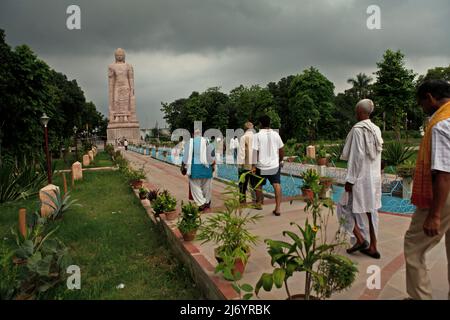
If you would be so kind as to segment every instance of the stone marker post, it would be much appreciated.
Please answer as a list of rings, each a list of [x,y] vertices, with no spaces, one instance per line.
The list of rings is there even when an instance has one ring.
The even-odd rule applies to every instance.
[[[90,164],[90,158],[88,154],[84,154],[86,155],[83,155],[83,166],[89,166]]]
[[[78,161],[72,164],[72,172],[73,180],[81,180],[83,176],[82,173],[82,164]]]
[[[54,204],[53,200],[48,196],[56,197],[60,192],[59,187],[55,185],[51,184],[49,184],[41,189],[39,193],[39,197],[41,202],[41,215],[42,217],[46,217],[52,213],[54,212],[54,209],[49,205],[45,203],[47,203]]]

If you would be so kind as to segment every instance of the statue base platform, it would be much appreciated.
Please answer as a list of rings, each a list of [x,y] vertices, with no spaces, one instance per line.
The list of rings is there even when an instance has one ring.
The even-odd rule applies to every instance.
[[[116,122],[109,122],[107,129],[107,143],[114,145],[116,144],[116,139],[122,140],[125,139],[131,144],[139,144],[141,141],[140,131],[140,127],[138,122],[130,122],[126,123]]]

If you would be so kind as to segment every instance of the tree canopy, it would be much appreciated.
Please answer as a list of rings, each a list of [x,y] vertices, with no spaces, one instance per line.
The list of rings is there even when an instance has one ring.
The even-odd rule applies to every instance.
[[[91,102],[87,102],[83,92],[75,80],[68,80],[65,75],[52,69],[42,60],[26,45],[22,45],[13,49],[6,43],[4,31],[0,29],[0,58],[2,62],[0,66],[0,156],[27,156],[38,157],[42,155],[43,137],[43,128],[40,122],[40,118],[44,112],[50,117],[49,128],[49,143],[51,151],[58,151],[62,147],[67,147],[74,134],[74,127],[77,127],[79,132],[86,130],[91,133],[95,132],[101,135],[106,135],[107,120],[96,109],[95,105]]]

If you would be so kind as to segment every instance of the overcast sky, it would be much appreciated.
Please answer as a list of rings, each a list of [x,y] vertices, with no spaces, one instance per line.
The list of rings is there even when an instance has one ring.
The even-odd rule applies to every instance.
[[[135,74],[137,110],[142,127],[153,127],[156,121],[163,125],[160,101],[169,102],[181,97],[186,97],[194,90],[201,91],[213,86],[219,86],[226,92],[239,85],[266,84],[286,76],[299,73],[310,66],[315,66],[335,84],[337,93],[350,87],[345,81],[360,72],[371,74],[376,70],[376,63],[387,48],[403,50],[407,57],[407,66],[422,74],[429,68],[450,65],[450,0],[187,0],[0,0],[0,28],[5,29],[8,43],[12,45],[27,44],[53,68],[78,81],[88,100],[92,100],[100,111],[107,115],[107,65],[114,60],[113,51],[119,46],[126,50],[126,60],[133,65]],[[81,7],[81,30],[67,30],[66,25],[66,9],[71,3]],[[368,6],[374,4],[381,7],[381,30],[369,30],[366,25]]]

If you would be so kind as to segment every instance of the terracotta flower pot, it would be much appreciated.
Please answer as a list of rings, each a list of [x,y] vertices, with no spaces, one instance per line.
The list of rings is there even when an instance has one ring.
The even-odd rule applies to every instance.
[[[197,231],[196,229],[185,233],[182,233],[182,234],[184,241],[192,241],[194,240],[196,236]]]
[[[240,274],[242,278],[242,276],[246,267],[246,262],[244,262],[239,258],[237,259],[236,259],[232,273],[233,273],[234,276],[238,271]],[[224,262],[223,261],[219,254],[219,248],[215,248],[214,251],[216,260],[217,260],[218,263]],[[250,252],[247,252],[247,262],[250,256]]]
[[[138,189],[142,187],[143,185],[143,181],[141,180],[134,180],[130,182],[131,186],[135,189]]]
[[[317,164],[320,166],[326,166],[328,161],[327,158],[320,158],[317,160]]]
[[[312,201],[314,198],[314,192],[310,189],[308,189],[302,188],[302,193],[304,197]]]
[[[239,272],[240,276],[241,279],[245,270],[246,264],[242,260],[238,258],[235,262],[233,271],[233,275],[234,275]]]
[[[174,211],[166,212],[164,212],[165,216],[166,216],[166,220],[170,221],[173,220],[177,219],[178,215],[178,213],[175,209]]]

